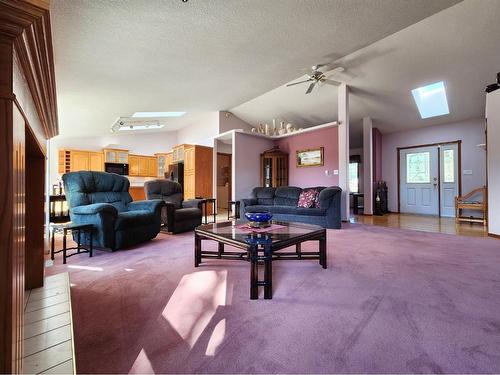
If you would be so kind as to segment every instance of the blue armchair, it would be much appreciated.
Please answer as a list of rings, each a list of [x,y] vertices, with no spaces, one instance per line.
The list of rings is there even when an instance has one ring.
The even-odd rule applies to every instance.
[[[72,222],[94,224],[93,245],[114,250],[130,246],[154,238],[160,232],[162,200],[133,201],[128,191],[130,184],[127,178],[116,174],[101,172],[80,171],[67,173],[62,177]],[[89,240],[88,236],[83,236],[82,243],[88,244]]]

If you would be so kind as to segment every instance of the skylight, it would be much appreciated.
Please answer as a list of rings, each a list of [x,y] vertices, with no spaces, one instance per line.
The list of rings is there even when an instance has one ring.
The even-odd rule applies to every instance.
[[[412,94],[416,103],[422,119],[449,114],[449,109],[443,80],[432,84],[417,88],[412,90]]]
[[[136,112],[131,116],[137,118],[137,117],[142,118],[147,118],[151,117],[155,118],[160,117],[178,117],[182,116],[187,112]]]

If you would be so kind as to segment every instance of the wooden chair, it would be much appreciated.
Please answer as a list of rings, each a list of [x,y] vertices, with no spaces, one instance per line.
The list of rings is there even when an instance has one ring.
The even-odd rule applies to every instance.
[[[467,194],[463,196],[459,196],[455,197],[456,222],[467,222],[472,223],[476,222],[481,223],[485,226],[487,225],[487,189],[484,185],[483,187],[475,189]],[[462,215],[461,211],[463,209],[479,211],[482,211],[482,218],[470,216],[468,217]],[[469,200],[470,198],[482,194],[482,201]]]

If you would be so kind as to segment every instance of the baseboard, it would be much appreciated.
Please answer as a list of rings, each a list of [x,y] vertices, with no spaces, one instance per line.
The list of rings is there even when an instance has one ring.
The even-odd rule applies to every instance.
[[[488,236],[494,238],[500,239],[500,234],[498,234],[488,233]]]

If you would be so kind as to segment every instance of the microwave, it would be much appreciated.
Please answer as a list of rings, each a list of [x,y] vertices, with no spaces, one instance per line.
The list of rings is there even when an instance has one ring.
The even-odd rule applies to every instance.
[[[105,163],[105,172],[118,174],[121,175],[128,175],[129,173],[129,164],[123,163]]]

